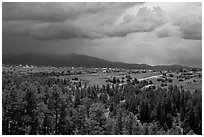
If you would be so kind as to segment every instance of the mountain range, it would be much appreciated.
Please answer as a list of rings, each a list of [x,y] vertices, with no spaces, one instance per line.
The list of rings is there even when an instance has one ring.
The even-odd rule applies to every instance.
[[[191,67],[184,66],[180,65],[161,65],[153,66],[145,64],[132,64],[128,63],[116,62],[109,61],[102,59],[85,55],[73,53],[65,55],[60,55],[44,53],[26,53],[24,54],[15,55],[9,54],[4,54],[2,58],[2,63],[4,64],[17,65],[19,64],[26,65],[48,66],[50,66],[61,67],[59,66],[65,67],[69,67],[73,66],[77,67],[106,67],[117,68],[136,69],[148,69],[167,70],[178,70],[183,68],[187,69],[190,69]]]

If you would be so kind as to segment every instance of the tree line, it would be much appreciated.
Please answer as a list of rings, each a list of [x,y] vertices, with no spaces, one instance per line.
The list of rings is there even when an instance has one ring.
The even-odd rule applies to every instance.
[[[159,135],[202,134],[202,92],[197,90],[193,92],[178,88],[177,85],[170,85],[166,88],[142,88],[141,83],[130,83],[120,86],[118,84],[98,86],[80,85],[74,85],[67,79],[61,79],[54,77],[40,77],[29,75],[21,76],[2,74],[2,134],[9,135],[24,135],[22,134],[39,135],[103,135]]]

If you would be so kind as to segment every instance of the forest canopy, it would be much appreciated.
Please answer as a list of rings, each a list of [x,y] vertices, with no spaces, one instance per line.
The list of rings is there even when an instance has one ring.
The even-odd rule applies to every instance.
[[[81,85],[74,85],[67,79],[61,79],[54,77],[49,77],[26,75],[22,76],[3,74],[2,81],[2,133],[6,135],[21,135],[25,134],[38,135],[117,135],[170,135],[202,134],[202,92],[197,90],[193,92],[179,88],[175,85],[170,85],[165,88],[140,88],[142,87],[141,83],[130,83],[120,86],[117,84],[108,84],[101,87],[97,86]]]

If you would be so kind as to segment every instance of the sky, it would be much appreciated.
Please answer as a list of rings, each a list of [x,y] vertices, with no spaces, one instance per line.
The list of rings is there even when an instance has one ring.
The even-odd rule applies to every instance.
[[[28,3],[16,3],[12,2],[6,3],[4,2],[2,6],[2,55],[6,54],[41,53],[65,54],[74,53],[83,54],[100,58],[112,61],[118,61],[128,63],[143,63],[151,65],[177,64],[200,67],[202,66],[202,3],[155,3],[141,3],[143,2],[135,3],[126,2],[108,3],[48,3],[38,2]]]

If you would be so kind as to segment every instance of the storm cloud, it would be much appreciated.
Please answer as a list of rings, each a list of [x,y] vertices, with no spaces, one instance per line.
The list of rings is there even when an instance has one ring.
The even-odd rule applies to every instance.
[[[153,65],[162,64],[179,64],[191,66],[202,66],[202,3],[131,3],[127,2],[115,3],[45,3],[39,3],[35,2],[31,3],[5,2],[2,5],[2,40],[3,54],[11,53],[12,54],[17,54],[31,52],[43,52],[59,54],[66,54],[74,52],[97,57],[113,61],[120,61],[130,63],[145,63]]]
[[[196,4],[192,4],[191,8],[187,9],[183,15],[172,21],[168,21],[168,18],[163,10],[158,6],[157,6],[152,9],[145,7],[141,7],[137,13],[135,14],[123,16],[123,20],[120,24],[116,24],[117,19],[123,14],[125,13],[127,9],[135,6],[136,5],[140,6],[143,3],[3,3],[3,32],[8,33],[26,35],[40,39],[61,39],[84,38],[94,39],[108,37],[124,37],[131,33],[144,32],[148,32],[156,30],[158,37],[165,37],[174,35],[179,36],[185,39],[202,39],[202,34],[201,30],[202,26],[202,16],[201,11],[202,7]]]
[[[122,14],[120,13],[125,9],[133,6],[137,4],[138,5],[143,3],[91,3],[84,3],[86,2],[76,3],[71,2],[65,3],[56,3],[51,2],[46,3],[40,2],[41,3],[33,2],[24,3],[26,2],[17,3],[13,2],[15,3],[3,3],[3,5],[2,9],[4,14],[3,15],[3,20],[34,20],[38,21],[55,22],[60,22],[64,21],[68,19],[74,19],[80,16],[91,14],[106,13],[114,15]]]
[[[123,17],[123,21],[119,24],[115,24],[117,20],[127,9],[136,5],[140,5],[143,3],[78,3],[25,3],[3,3],[3,31],[6,33],[10,33],[26,35],[40,39],[60,39],[83,38],[89,38],[91,39],[109,37],[124,37],[131,33],[140,32],[146,32],[153,31],[156,27],[160,26],[165,23],[165,19],[162,12],[161,8],[157,7],[151,10],[145,7],[140,8],[139,12],[135,15],[127,15]]]

